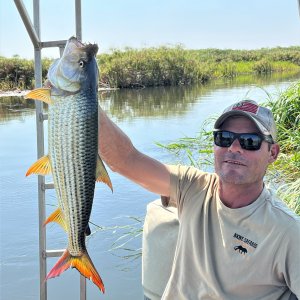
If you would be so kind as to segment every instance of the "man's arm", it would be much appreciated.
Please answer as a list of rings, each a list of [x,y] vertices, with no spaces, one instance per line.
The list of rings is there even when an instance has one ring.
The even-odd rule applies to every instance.
[[[99,108],[99,149],[101,157],[112,170],[124,176],[142,186],[150,191],[163,196],[169,196],[170,192],[170,173],[167,166],[154,159],[151,158],[138,151],[133,145],[128,136],[114,123],[110,120],[101,108]]]

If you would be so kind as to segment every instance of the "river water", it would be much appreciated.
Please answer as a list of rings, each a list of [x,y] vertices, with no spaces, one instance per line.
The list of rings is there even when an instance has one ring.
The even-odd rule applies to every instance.
[[[1,263],[0,300],[39,299],[38,219],[37,186],[37,176],[24,177],[28,168],[36,159],[36,135],[34,102],[25,103],[21,98],[0,98],[0,206],[0,228],[1,232],[0,249]],[[205,119],[210,116],[219,114],[228,105],[246,97],[262,102],[267,99],[267,93],[276,99],[277,95],[300,77],[298,76],[256,77],[246,76],[231,81],[216,81],[204,86],[149,88],[138,90],[123,90],[108,92],[101,92],[99,96],[101,105],[107,113],[128,135],[139,150],[163,162],[170,163],[174,162],[173,156],[157,146],[156,142],[165,144],[185,136],[191,137],[196,135]],[[147,204],[160,196],[149,192],[109,170],[114,189],[113,195],[104,184],[97,184],[91,222],[102,227],[89,238],[87,246],[90,255],[105,284],[106,290],[105,295],[101,295],[97,287],[88,281],[87,286],[87,299],[142,299],[141,272],[141,227]],[[68,300],[79,299],[79,278],[77,270],[68,270],[59,277],[48,281],[48,299]],[[47,226],[47,249],[63,249],[66,245],[66,235],[55,223]],[[46,192],[47,215],[54,210],[57,203],[54,189]],[[49,258],[48,263],[48,271],[53,266],[57,258]],[[91,227],[93,232],[97,229],[96,225]],[[51,182],[51,176],[46,180]]]

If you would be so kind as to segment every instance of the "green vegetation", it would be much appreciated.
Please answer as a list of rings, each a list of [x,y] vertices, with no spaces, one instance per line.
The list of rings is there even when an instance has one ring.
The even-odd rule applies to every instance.
[[[34,65],[33,60],[22,59],[17,56],[12,57],[14,58],[8,58],[0,57],[0,90],[11,90],[18,89],[22,90],[27,89],[32,89],[34,86]],[[47,71],[52,61],[51,59],[44,59],[42,63],[42,77],[46,79]]]
[[[151,48],[139,50],[127,48],[125,51],[115,50],[110,54],[105,54],[98,57],[98,61],[101,69],[101,82],[108,86],[115,87],[135,87],[202,83],[211,79],[224,77],[231,78],[243,74],[266,74],[274,72],[300,71],[300,47],[279,48],[246,51],[248,50],[222,50],[214,49],[192,50],[186,50],[181,47],[175,47],[171,48],[163,47],[158,48]]]
[[[124,217],[120,217],[120,222],[125,224],[123,225],[117,225],[109,227],[100,226],[90,221],[90,227],[92,224],[92,232],[90,238],[97,233],[106,231],[110,232],[110,238],[112,242],[111,248],[109,250],[112,254],[126,261],[118,265],[118,266],[122,271],[126,271],[131,268],[134,268],[133,262],[138,261],[141,257],[142,253],[141,242],[140,238],[142,237],[143,229],[144,217],[122,216]]]
[[[267,105],[272,109],[277,126],[278,132],[278,141],[281,148],[281,152],[278,159],[271,170],[271,177],[274,182],[280,185],[278,189],[278,193],[281,198],[288,203],[288,205],[300,215],[300,81],[295,84],[291,85],[287,90],[282,93],[276,101],[268,100]]]
[[[300,73],[300,47],[296,46],[287,48],[281,47],[268,49],[268,48],[257,50],[223,50],[215,49],[187,50],[180,46],[174,47],[144,48],[140,50],[128,48],[121,50],[112,50],[111,53],[98,55],[97,58],[100,68],[100,85],[105,87],[130,88],[136,88],[148,86],[165,86],[198,83],[202,83],[217,78],[233,78],[240,75],[247,74],[269,74],[275,72],[289,72]],[[0,90],[6,90],[18,88],[21,89],[31,89],[34,85],[33,61],[17,57],[9,58],[0,57]],[[52,59],[44,59],[42,72],[44,80]]]
[[[166,145],[159,143],[156,145],[165,149],[174,155],[175,161],[171,162],[172,164],[177,163],[187,165],[191,165],[205,171],[213,171],[213,151],[212,147],[213,143],[212,128],[214,122],[216,118],[212,116],[205,121],[196,137],[184,137],[177,140]]]
[[[272,100],[269,94],[268,99],[265,105],[270,107],[274,115],[278,131],[278,142],[281,148],[280,154],[276,162],[270,168],[267,175],[267,181],[273,187],[275,187],[280,198],[286,202],[290,208],[300,215],[300,81],[295,84],[291,85],[287,90],[280,94],[277,100]],[[197,167],[203,170],[213,170],[213,155],[212,147],[213,143],[212,136],[212,126],[214,119],[212,118],[205,123],[196,137],[185,137],[166,145],[159,145],[174,154],[177,163],[189,164]]]

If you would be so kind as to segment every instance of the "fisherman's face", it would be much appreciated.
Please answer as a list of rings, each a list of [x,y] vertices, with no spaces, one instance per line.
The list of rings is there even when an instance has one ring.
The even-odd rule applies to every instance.
[[[278,145],[272,145],[270,150],[267,142],[263,141],[259,150],[253,151],[243,149],[236,138],[230,147],[227,148],[214,145],[215,163],[215,171],[223,183],[238,184],[254,184],[262,181],[269,164],[276,160],[279,149],[278,149]],[[222,125],[221,129],[237,133],[259,133],[259,131],[253,122],[247,118],[243,117],[229,117]]]

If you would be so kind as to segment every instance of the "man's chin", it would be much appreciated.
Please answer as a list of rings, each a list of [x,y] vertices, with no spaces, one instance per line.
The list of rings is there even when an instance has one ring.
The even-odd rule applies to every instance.
[[[235,171],[231,171],[229,172],[221,172],[218,174],[220,178],[221,181],[225,183],[232,184],[243,184],[247,183],[247,181],[244,175],[239,173]]]

